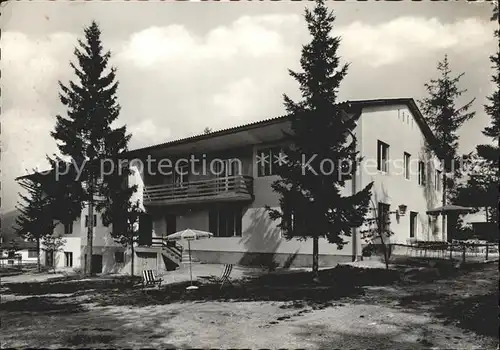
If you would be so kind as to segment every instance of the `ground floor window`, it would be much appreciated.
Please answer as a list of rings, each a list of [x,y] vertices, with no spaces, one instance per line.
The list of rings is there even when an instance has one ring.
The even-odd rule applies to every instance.
[[[38,250],[28,250],[28,258],[36,258],[38,256],[37,251]]]
[[[124,263],[124,252],[115,252],[115,262],[118,263]]]
[[[73,253],[71,252],[64,252],[65,258],[65,267],[73,267]]]
[[[210,210],[209,215],[209,231],[214,234],[215,237],[227,237],[242,236],[242,207],[222,207]]]

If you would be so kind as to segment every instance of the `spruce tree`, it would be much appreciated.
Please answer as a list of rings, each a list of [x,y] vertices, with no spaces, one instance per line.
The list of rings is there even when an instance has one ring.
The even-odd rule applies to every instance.
[[[429,96],[420,101],[421,109],[428,124],[436,137],[437,141],[432,147],[432,151],[438,156],[442,163],[443,167],[442,177],[440,181],[442,182],[442,206],[445,206],[449,200],[453,199],[453,192],[457,178],[462,177],[462,172],[458,164],[461,164],[457,152],[459,138],[457,134],[460,127],[467,121],[474,117],[475,112],[469,112],[471,106],[475,99],[473,99],[460,107],[456,106],[457,100],[468,90],[459,88],[460,80],[464,73],[453,76],[450,67],[447,54],[442,61],[438,62],[437,67],[439,75],[438,79],[431,79],[429,83],[424,85]],[[444,215],[441,222],[444,229],[446,223]]]
[[[114,67],[108,68],[108,62],[111,55],[110,51],[104,52],[101,40],[101,32],[96,22],[92,22],[90,26],[84,29],[85,40],[78,40],[79,47],[75,49],[74,53],[77,59],[77,64],[70,63],[78,80],[65,85],[60,82],[60,100],[67,110],[66,116],[58,115],[55,130],[50,134],[58,143],[58,147],[61,155],[70,158],[72,165],[77,169],[83,169],[80,177],[75,179],[76,185],[71,189],[71,193],[65,197],[78,202],[82,207],[87,203],[89,221],[87,233],[86,265],[87,269],[86,274],[90,275],[92,270],[93,218],[96,202],[100,195],[107,190],[102,189],[104,181],[100,169],[103,159],[111,158],[113,162],[117,160],[116,154],[126,151],[130,135],[126,135],[126,126],[113,129],[111,124],[118,119],[120,108],[116,96],[118,85],[116,78],[116,71]]]
[[[17,207],[20,213],[16,220],[15,232],[23,238],[36,243],[37,257],[37,269],[40,273],[41,268],[40,259],[40,251],[41,243],[44,238],[52,235],[55,225],[53,218],[51,198],[45,193],[41,184],[30,178],[25,178],[19,181],[20,185],[27,193],[25,194],[19,194],[21,201]]]
[[[352,118],[346,118],[341,107],[336,102],[339,86],[342,80],[346,76],[348,65],[340,66],[337,52],[341,38],[330,36],[335,18],[333,12],[329,11],[323,0],[317,0],[314,10],[305,9],[305,18],[312,41],[303,47],[300,61],[303,72],[289,71],[290,75],[299,83],[302,99],[297,103],[284,94],[284,104],[291,123],[291,133],[288,135],[291,145],[283,150],[278,171],[279,179],[272,184],[273,190],[279,194],[280,211],[267,207],[271,219],[280,221],[279,226],[287,239],[296,238],[302,240],[312,237],[313,247],[313,280],[318,281],[319,238],[323,237],[340,248],[346,243],[342,240],[343,235],[350,236],[352,228],[361,226],[368,209],[372,183],[356,194],[345,196],[341,194],[347,180],[351,178],[349,169],[355,171],[357,153],[355,143],[350,131],[354,129],[356,120]],[[329,169],[322,160],[333,160],[334,164],[333,169]]]
[[[500,132],[500,53],[497,49],[497,52],[489,57],[493,65],[494,73],[492,80],[496,89],[488,99],[489,103],[484,106],[486,114],[490,116],[491,120],[491,124],[482,131],[484,135],[492,139],[492,144],[483,144],[476,147],[476,156],[475,168],[472,172],[466,184],[459,189],[458,199],[462,202],[472,201],[476,206],[486,208],[487,221],[494,223],[498,223],[499,186],[500,180],[499,168],[500,150],[498,145]],[[498,3],[496,3],[493,12],[492,21],[498,22],[499,18],[499,14]],[[497,40],[500,40],[499,30],[494,30],[494,36]]]

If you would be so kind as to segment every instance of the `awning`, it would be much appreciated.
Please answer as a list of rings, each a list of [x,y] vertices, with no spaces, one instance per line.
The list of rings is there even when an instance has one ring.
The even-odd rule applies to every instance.
[[[461,206],[457,205],[446,205],[444,206],[438,207],[427,211],[426,213],[429,214],[438,214],[457,213],[467,213],[471,212],[475,210],[474,208]]]

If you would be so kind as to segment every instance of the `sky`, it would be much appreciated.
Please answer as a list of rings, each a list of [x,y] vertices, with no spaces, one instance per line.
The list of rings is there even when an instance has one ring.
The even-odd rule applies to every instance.
[[[55,125],[56,115],[66,113],[59,99],[58,80],[65,84],[76,77],[70,67],[77,40],[83,38],[83,28],[95,20],[100,25],[104,48],[112,53],[111,64],[116,67],[119,82],[118,99],[121,106],[119,124],[126,124],[132,134],[131,149],[202,133],[206,126],[215,130],[283,115],[283,92],[296,99],[300,96],[297,83],[288,75],[288,69],[299,70],[300,48],[310,40],[303,17],[304,7],[314,5],[309,2],[36,2],[3,2],[0,17],[2,32],[1,43],[1,149],[2,211],[12,210],[17,203],[19,187],[13,179],[34,168],[47,169],[45,155],[57,152],[56,142],[49,136]],[[459,102],[464,103],[476,97],[473,109],[478,114],[460,130],[459,153],[471,152],[478,143],[489,142],[480,132],[490,122],[482,107],[493,90],[492,71],[488,56],[499,49],[492,34],[496,24],[490,20],[493,6],[489,3],[445,2],[329,2],[336,17],[333,33],[343,38],[339,51],[341,62],[350,64],[347,76],[341,84],[339,100],[348,100],[399,97],[411,97],[418,100],[425,96],[424,84],[437,76],[436,64],[447,53],[453,72],[464,73],[460,87],[468,89]]]

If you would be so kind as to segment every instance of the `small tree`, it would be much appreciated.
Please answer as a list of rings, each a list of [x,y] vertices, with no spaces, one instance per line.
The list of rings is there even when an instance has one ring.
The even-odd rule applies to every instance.
[[[202,133],[207,134],[208,134],[212,132],[212,129],[208,127],[205,127],[204,132]]]
[[[58,252],[61,251],[63,246],[65,245],[66,241],[63,237],[59,236],[50,235],[43,237],[42,243],[46,251],[52,252],[53,256],[54,254],[54,260],[57,255]],[[53,271],[55,274],[56,268],[56,261],[53,261]]]
[[[19,252],[19,247],[18,242],[14,239],[12,239],[11,238],[9,247],[7,251],[8,251],[8,257],[10,258],[14,258],[17,252],[18,250]]]
[[[130,249],[131,253],[131,270],[130,272],[131,276],[134,276],[134,257],[135,253],[134,248],[134,244],[137,240],[139,233],[138,227],[138,223],[140,215],[144,212],[141,208],[139,200],[133,203],[129,202],[127,207],[123,209],[124,215],[119,219],[122,224],[117,221],[118,219],[114,221],[113,229],[111,235],[115,241]],[[108,216],[106,216],[106,220],[110,220]]]
[[[41,272],[40,255],[40,245],[42,239],[52,234],[55,226],[52,213],[51,200],[44,192],[41,184],[35,181],[31,178],[25,178],[19,181],[22,188],[27,191],[27,195],[19,194],[23,202],[16,208],[20,211],[20,215],[16,219],[16,223],[15,232],[21,237],[29,241],[36,242],[37,258],[37,270]]]
[[[482,132],[485,136],[491,138],[492,143],[479,145],[476,148],[476,152],[470,158],[473,167],[470,171],[469,177],[466,183],[458,186],[456,193],[456,202],[466,206],[485,207],[486,221],[498,224],[498,208],[499,198],[498,185],[500,181],[499,163],[500,155],[500,150],[498,146],[500,131],[500,53],[497,49],[497,52],[489,57],[494,71],[492,77],[492,81],[497,88],[488,98],[488,104],[484,106],[485,112],[491,119],[490,125],[484,128]],[[498,2],[495,2],[493,10],[493,14],[490,20],[498,22],[499,18],[499,13]],[[494,31],[494,36],[498,41],[500,33],[498,29]]]
[[[389,238],[395,233],[390,228],[390,212],[386,215],[380,214],[372,199],[371,201],[372,206],[371,211],[373,213],[372,217],[366,219],[365,224],[367,228],[360,231],[363,240],[376,251],[377,247],[381,248],[386,269],[389,269],[389,263],[392,253],[392,247],[389,242]],[[380,244],[375,244],[373,243],[379,239]]]

